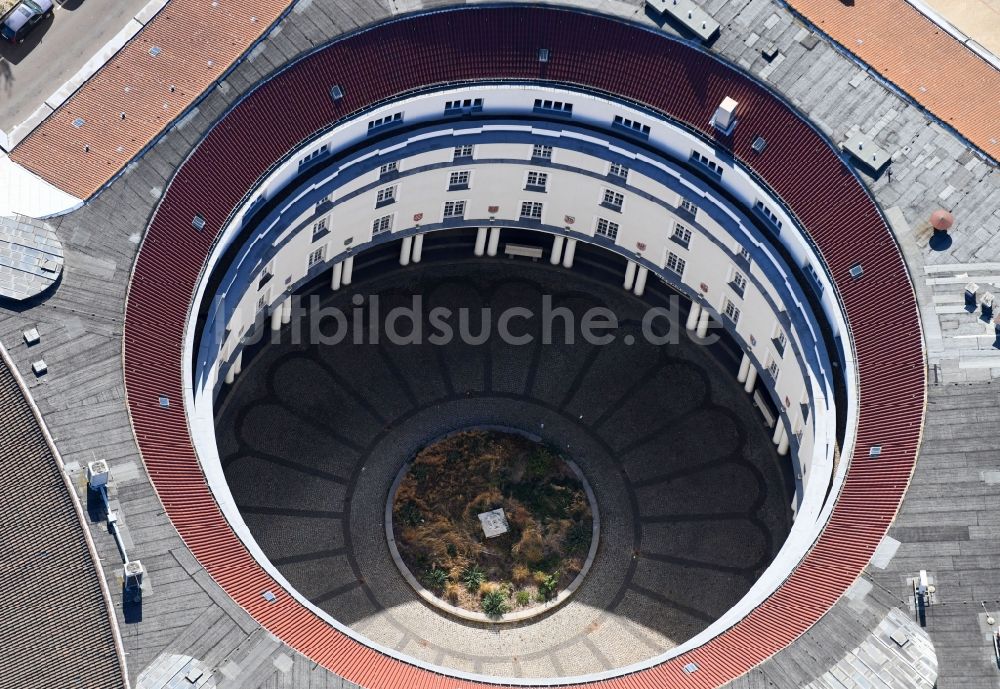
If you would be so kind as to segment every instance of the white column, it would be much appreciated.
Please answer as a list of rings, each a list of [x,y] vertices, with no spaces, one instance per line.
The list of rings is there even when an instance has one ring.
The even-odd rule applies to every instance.
[[[490,227],[489,238],[487,249],[487,255],[492,257],[497,255],[500,238],[501,227]]]
[[[353,273],[354,256],[349,256],[343,261],[342,282],[344,286],[350,285],[352,281]]]
[[[698,321],[696,331],[697,338],[706,338],[709,323],[710,315],[709,311],[706,309],[702,309]]]
[[[483,256],[485,252],[488,228],[481,227],[477,229],[477,234],[474,251],[475,256]]]
[[[573,265],[577,240],[571,238],[566,241],[566,243],[562,261],[563,268],[572,268]]]
[[[271,314],[271,328],[273,331],[277,331],[281,329],[282,305],[275,305]]]
[[[407,236],[402,239],[400,250],[399,262],[401,266],[407,266],[410,262],[412,250],[412,245],[413,241],[412,236]]]
[[[690,331],[695,330],[700,314],[701,316],[702,308],[700,304],[693,302],[692,303],[686,323],[686,329]]]
[[[750,366],[744,388],[745,392],[752,393],[754,389],[756,383],[757,377],[757,370],[754,366]]]
[[[333,291],[339,290],[342,284],[343,270],[343,263],[338,262],[333,266],[331,283],[331,287]]]
[[[235,378],[235,366],[230,366],[225,375],[224,380],[225,384],[229,384],[230,385],[234,382]]]
[[[632,290],[634,285],[637,265],[632,261],[628,260],[627,264],[623,286],[625,290]]]
[[[644,293],[646,283],[648,275],[648,270],[646,267],[640,266],[637,272],[636,281],[634,289],[634,294],[641,297]]]
[[[290,295],[282,305],[282,309],[281,320],[282,324],[286,324],[290,323],[292,311],[292,299]]]
[[[751,366],[751,362],[749,356],[744,353],[741,362],[737,378],[739,383],[745,383]]]
[[[419,234],[413,237],[412,258],[413,263],[419,263],[422,258],[422,250],[424,238],[424,234]]]
[[[785,456],[788,452],[790,439],[788,436],[787,432],[783,432],[782,437],[778,445],[777,451],[780,456]]]
[[[233,369],[234,375],[240,374],[242,369],[242,351],[240,351],[233,363]]]
[[[561,235],[554,235],[550,258],[551,265],[558,265],[561,259],[564,241],[564,237]]]
[[[775,445],[779,444],[781,440],[784,435],[784,426],[781,421],[780,416],[776,423],[775,429],[772,435],[772,441]]]

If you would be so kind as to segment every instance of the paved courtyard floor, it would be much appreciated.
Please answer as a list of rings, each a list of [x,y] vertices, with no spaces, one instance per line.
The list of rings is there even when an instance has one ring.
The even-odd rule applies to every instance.
[[[527,306],[540,315],[542,295],[553,294],[553,307],[567,307],[578,317],[594,305],[612,309],[622,323],[612,345],[565,344],[558,328],[552,345],[539,345],[542,319],[516,320],[511,330],[536,336],[533,345],[510,345],[493,338],[482,345],[292,344],[289,326],[280,344],[265,347],[247,364],[216,418],[220,453],[235,500],[262,549],[294,587],[316,605],[373,642],[435,665],[501,677],[572,676],[618,668],[654,657],[700,632],[740,599],[776,555],[790,528],[790,489],[766,427],[726,364],[682,333],[679,345],[654,346],[641,337],[640,321],[647,304],[619,289],[559,268],[500,260],[452,265],[434,264],[431,238],[422,265],[389,271],[359,268],[353,290],[324,296],[324,305],[351,311],[351,294],[379,295],[382,314],[422,293],[425,313],[436,306],[470,309],[473,334],[481,307],[492,307],[494,321],[506,307]],[[599,553],[585,582],[568,603],[542,619],[517,626],[479,626],[446,617],[416,597],[390,559],[384,532],[384,510],[390,487],[401,465],[427,442],[455,429],[493,424],[525,430],[566,448],[588,477],[598,500],[602,526]]]

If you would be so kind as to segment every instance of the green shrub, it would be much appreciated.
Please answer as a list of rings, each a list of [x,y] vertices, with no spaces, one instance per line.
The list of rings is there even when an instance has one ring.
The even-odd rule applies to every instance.
[[[531,600],[531,596],[530,591],[522,589],[516,593],[516,603],[520,606],[525,606],[529,604]]]
[[[542,448],[537,448],[529,457],[527,464],[527,473],[529,478],[541,478],[548,474],[551,470],[555,459],[552,453],[548,449]]]
[[[481,607],[484,613],[493,618],[498,618],[505,614],[510,610],[504,590],[495,590],[485,594],[482,598],[481,603]]]
[[[592,535],[592,526],[586,523],[575,523],[570,528],[566,538],[565,545],[567,552],[574,554],[579,554],[585,552],[589,547]]]
[[[434,591],[439,592],[445,588],[449,581],[448,573],[440,568],[436,567],[428,570],[423,577],[423,582],[426,587]]]
[[[538,584],[539,598],[546,601],[552,598],[558,586],[560,577],[560,573],[556,572],[547,576]]]
[[[462,582],[470,592],[477,592],[486,579],[485,571],[476,564],[471,564],[462,571],[461,578]]]
[[[423,522],[423,516],[420,510],[414,502],[408,501],[400,507],[398,514],[400,520],[404,525],[412,527],[416,526]]]

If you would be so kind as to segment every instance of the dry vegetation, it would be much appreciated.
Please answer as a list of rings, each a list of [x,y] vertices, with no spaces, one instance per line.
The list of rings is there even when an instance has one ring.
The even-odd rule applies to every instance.
[[[393,502],[393,525],[397,547],[404,562],[425,587],[454,605],[498,617],[506,612],[544,604],[572,581],[580,570],[591,545],[592,514],[582,484],[556,451],[518,435],[491,431],[471,431],[456,434],[424,449],[416,458],[400,486]],[[503,507],[511,530],[507,534],[490,539],[485,537],[477,514]]]

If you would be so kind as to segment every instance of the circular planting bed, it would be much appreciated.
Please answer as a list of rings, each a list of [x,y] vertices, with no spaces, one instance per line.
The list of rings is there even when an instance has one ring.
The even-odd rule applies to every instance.
[[[496,430],[469,430],[452,434],[425,447],[402,469],[394,484],[387,509],[387,530],[393,556],[407,580],[432,604],[465,619],[481,621],[519,621],[546,612],[564,601],[579,586],[596,553],[598,528],[597,510],[592,491],[578,468],[558,449],[521,434]]]

